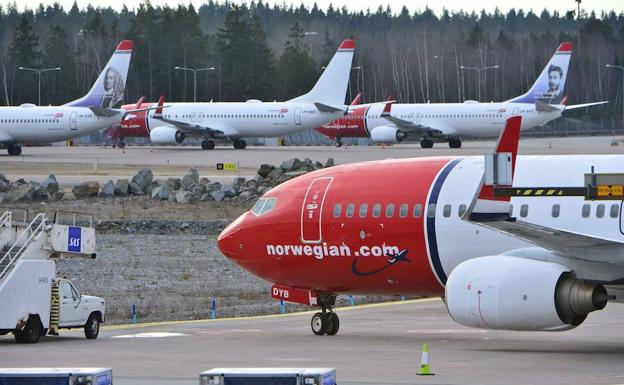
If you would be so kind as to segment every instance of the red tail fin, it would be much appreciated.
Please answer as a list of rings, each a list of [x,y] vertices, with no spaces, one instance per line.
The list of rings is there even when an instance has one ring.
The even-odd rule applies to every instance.
[[[362,92],[359,92],[350,104],[352,106],[358,105],[360,101],[362,94]]]
[[[162,117],[163,106],[165,98],[165,96],[163,95],[161,95],[158,102],[157,107],[158,107],[155,112],[154,115],[154,117]]]

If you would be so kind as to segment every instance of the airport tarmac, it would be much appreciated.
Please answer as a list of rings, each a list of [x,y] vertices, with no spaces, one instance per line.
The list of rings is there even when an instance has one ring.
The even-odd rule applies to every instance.
[[[116,385],[180,385],[197,384],[199,372],[217,367],[336,367],[339,385],[450,384],[545,384],[624,384],[624,331],[621,321],[624,317],[624,306],[610,303],[605,310],[592,313],[584,324],[574,330],[565,332],[527,332],[489,331],[462,327],[450,319],[441,300],[418,300],[339,309],[341,328],[337,336],[313,336],[309,326],[311,314],[306,313],[227,320],[176,322],[147,325],[113,326],[102,330],[98,340],[86,341],[80,331],[62,331],[60,337],[48,337],[33,345],[16,345],[11,336],[0,337],[0,364],[4,367],[51,367],[85,366],[113,367]],[[433,376],[418,377],[422,343],[429,343]]]
[[[433,149],[423,149],[416,143],[387,146],[346,146],[339,148],[331,146],[287,146],[281,147],[251,146],[244,150],[235,150],[229,147],[220,147],[209,151],[190,146],[128,146],[124,150],[101,146],[74,146],[25,147],[22,156],[12,158],[0,149],[0,171],[12,180],[20,178],[41,182],[52,172],[63,186],[70,186],[85,181],[85,176],[94,181],[104,183],[110,179],[132,177],[140,167],[150,167],[157,177],[182,176],[190,166],[196,167],[201,175],[216,181],[227,182],[238,176],[253,176],[262,163],[278,165],[285,160],[296,157],[302,159],[307,158],[324,163],[330,156],[338,164],[380,159],[431,156],[456,156],[479,155],[493,151],[495,141],[466,141],[461,149],[450,149],[445,143],[437,143]],[[536,139],[532,138],[523,139],[520,143],[520,154],[528,155],[545,154],[551,155],[574,154],[624,154],[624,139],[620,137],[603,136],[599,137],[580,137]],[[217,171],[216,164],[226,162],[238,163],[238,172],[227,172]],[[619,145],[612,146],[614,139]]]

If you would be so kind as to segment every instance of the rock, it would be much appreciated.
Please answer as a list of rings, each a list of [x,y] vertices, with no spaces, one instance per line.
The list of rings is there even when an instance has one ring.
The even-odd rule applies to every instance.
[[[145,193],[144,189],[138,184],[136,182],[132,181],[129,184],[129,193],[132,195],[138,195],[136,196],[144,195]]]
[[[225,197],[233,197],[237,195],[237,193],[232,186],[224,185],[223,185],[220,190],[223,194],[224,192]]]
[[[33,186],[26,184],[27,185],[22,185],[15,188],[6,193],[4,200],[6,202],[31,201],[33,198],[35,188]]]
[[[209,201],[213,200],[211,193],[205,193],[207,194],[203,194],[200,198],[200,201],[203,202]]]
[[[198,169],[191,167],[184,176],[182,180],[181,187],[185,190],[190,191],[190,186],[195,185],[199,183],[199,176],[197,170]]]
[[[212,182],[214,183],[210,183],[206,188],[206,191],[210,192],[215,191],[220,191],[222,186],[221,183],[217,182]]]
[[[282,162],[280,168],[285,171],[290,171],[295,170],[301,167],[302,165],[302,161],[297,158],[293,158],[286,161]]]
[[[281,169],[283,168],[275,168],[274,170],[269,173],[267,177],[268,177],[273,180],[276,180],[285,172]]]
[[[180,190],[176,193],[176,201],[179,203],[187,203],[191,202],[196,201],[199,199],[193,195],[190,191]]]
[[[317,170],[324,168],[324,165],[320,162],[316,161],[314,167]]]
[[[59,185],[55,176],[55,175],[51,174],[41,183],[41,187],[46,190],[49,195],[53,194],[59,190]]]
[[[268,191],[272,188],[271,187],[262,185],[263,186],[258,187],[257,192],[259,196],[263,195]]]
[[[126,179],[118,179],[115,185],[115,187],[114,191],[116,196],[127,196],[129,191],[129,181]]]
[[[302,170],[300,171],[292,171],[284,173],[279,179],[278,177],[277,183],[280,184],[286,181],[307,173],[309,171]]]
[[[240,190],[242,185],[244,185],[246,180],[242,177],[238,177],[233,181],[232,188],[237,194]]]
[[[9,191],[10,187],[11,186],[9,181],[4,178],[4,175],[0,174],[0,192],[5,192]]]
[[[221,191],[215,191],[211,193],[210,194],[212,198],[212,199],[218,202],[223,201],[223,200],[225,197],[225,193]]]
[[[115,185],[112,180],[107,181],[102,187],[100,191],[99,196],[102,197],[110,198],[115,196]]]
[[[99,189],[99,182],[84,182],[72,187],[72,191],[76,199],[80,199],[94,197],[98,195]]]
[[[325,168],[332,167],[335,165],[334,160],[333,158],[328,158],[325,164]]]
[[[179,228],[180,228],[181,231],[185,231],[191,227],[191,225],[185,222],[181,224]]]
[[[269,176],[267,175],[276,168],[275,167],[275,166],[267,164],[261,164],[261,165],[257,173],[259,175],[263,177]]]
[[[158,186],[151,190],[151,198],[157,200],[168,200],[169,197],[172,191],[170,186],[164,185],[161,186]]]
[[[172,190],[168,197],[167,201],[170,203],[177,203],[176,196],[180,191],[181,190]]]
[[[210,183],[209,179],[205,177],[201,177],[199,180],[199,185],[206,186]]]
[[[197,197],[199,197],[205,193],[206,191],[206,189],[204,185],[198,184],[200,185],[194,185],[190,190],[193,195]]]
[[[6,177],[4,174],[0,173],[0,182],[10,183],[9,179],[7,178]]]
[[[139,170],[136,175],[132,179],[131,185],[133,181],[140,188],[143,194],[135,194],[138,195],[143,195],[147,191],[148,187],[152,184],[153,178],[152,171],[148,168],[144,168]],[[132,193],[132,187],[131,190]]]
[[[181,186],[181,180],[178,178],[168,178],[166,182],[166,185],[170,187],[172,191],[177,190],[179,190]]]
[[[50,196],[46,190],[47,189],[44,188],[40,185],[33,185],[35,184],[31,185],[33,188],[33,195],[32,199],[36,201],[41,201],[48,200]]]
[[[65,191],[63,188],[59,188],[59,190],[54,193],[50,196],[50,200],[58,201],[59,200],[63,199],[64,195],[65,195]]]

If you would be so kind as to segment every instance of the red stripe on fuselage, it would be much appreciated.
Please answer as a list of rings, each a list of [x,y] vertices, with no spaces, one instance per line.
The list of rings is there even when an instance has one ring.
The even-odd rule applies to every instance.
[[[227,248],[226,254],[241,266],[268,281],[302,289],[340,293],[403,295],[443,295],[443,289],[434,276],[427,254],[424,225],[428,195],[430,188],[441,169],[449,162],[450,158],[422,158],[416,159],[380,161],[334,167],[310,173],[287,182],[269,191],[264,197],[277,197],[273,211],[257,216],[247,212],[222,234],[222,238],[233,237],[219,242],[220,249]],[[332,183],[326,194],[321,218],[322,238],[319,243],[307,244],[301,243],[301,208],[310,185],[321,177],[333,177]],[[396,248],[409,262],[399,258],[393,263],[392,256],[384,255],[375,256],[372,249],[383,250]],[[389,204],[394,205],[393,218],[387,218],[385,214]],[[374,217],[375,204],[381,205],[380,217]],[[367,204],[366,215],[361,219],[360,212],[362,204]],[[408,206],[407,215],[402,218],[401,207],[404,203]],[[414,206],[420,204],[420,217],[414,217]],[[335,217],[335,208],[338,203],[342,206],[339,217]],[[350,204],[354,205],[351,218],[346,216]],[[353,273],[356,264],[358,274]]]

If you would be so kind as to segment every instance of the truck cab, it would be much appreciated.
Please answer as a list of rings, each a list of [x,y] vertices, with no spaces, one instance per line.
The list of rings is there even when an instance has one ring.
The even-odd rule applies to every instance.
[[[81,295],[69,279],[61,278],[55,278],[52,283],[52,305],[51,320],[54,315],[54,300],[58,301],[58,328],[84,328],[84,332],[87,339],[96,339],[99,332],[100,323],[105,322],[105,302],[102,298],[86,295]],[[55,285],[58,289],[58,297],[54,299],[55,291]],[[51,334],[58,330],[52,330],[53,323],[51,322]]]

